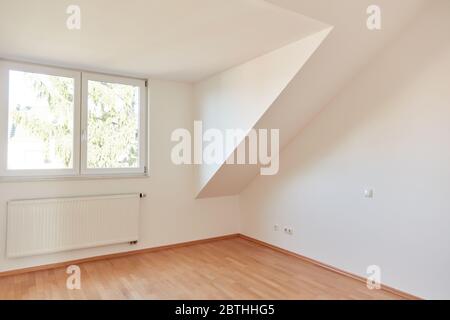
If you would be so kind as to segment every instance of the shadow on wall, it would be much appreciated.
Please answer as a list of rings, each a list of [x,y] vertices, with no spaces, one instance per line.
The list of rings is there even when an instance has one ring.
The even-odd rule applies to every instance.
[[[450,229],[450,166],[450,150],[447,145],[450,138],[450,87],[450,1],[436,1],[428,13],[424,12],[403,34],[362,70],[282,152],[279,175],[256,178],[240,196],[242,233],[364,277],[368,265],[376,264],[382,267],[384,284],[427,298],[448,298],[450,294],[447,274],[450,263],[448,248]],[[294,227],[293,236],[273,231],[273,224]],[[374,187],[374,198],[369,201],[363,195],[365,187]]]
[[[384,118],[390,113],[395,112],[395,106],[400,104],[393,103],[397,98],[412,88],[415,80],[428,71],[435,64],[447,56],[450,48],[450,38],[445,30],[450,30],[450,22],[445,11],[440,11],[440,16],[431,21],[423,21],[406,29],[401,39],[397,40],[353,79],[353,81],[328,105],[333,105],[333,109],[325,109],[315,117],[322,117],[329,125],[327,132],[314,132],[315,127],[309,125],[301,130],[301,134],[314,135],[313,143],[306,145],[299,151],[302,155],[301,172],[307,172],[314,167],[320,167],[322,161],[326,161],[328,155],[333,154],[333,150],[339,149],[341,144],[348,142],[358,136],[358,132],[372,122],[377,123],[379,118]],[[383,152],[383,145],[376,146],[367,144],[363,141],[354,141],[364,148],[380,148],[379,152]],[[294,170],[299,169],[288,165],[282,160],[281,166],[289,167],[291,172],[286,171],[287,175],[294,174]],[[445,83],[438,83],[434,86],[445,86]],[[432,107],[432,105],[425,105],[423,107]],[[287,157],[286,162],[293,157]],[[408,119],[404,118],[407,126]],[[395,139],[394,136],[386,137]],[[424,105],[429,101],[423,101]],[[395,134],[395,132],[385,134]]]

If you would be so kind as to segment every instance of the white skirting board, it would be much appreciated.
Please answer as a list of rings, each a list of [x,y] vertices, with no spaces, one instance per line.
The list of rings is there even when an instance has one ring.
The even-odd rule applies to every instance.
[[[7,257],[13,258],[52,253],[85,248],[138,241],[140,194],[126,194],[124,195],[114,195],[81,197],[8,201],[7,226]]]

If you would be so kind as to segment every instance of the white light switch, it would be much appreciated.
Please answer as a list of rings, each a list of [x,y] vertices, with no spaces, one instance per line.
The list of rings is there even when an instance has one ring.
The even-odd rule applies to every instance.
[[[366,189],[364,192],[364,196],[367,198],[373,198],[374,194],[373,189]]]

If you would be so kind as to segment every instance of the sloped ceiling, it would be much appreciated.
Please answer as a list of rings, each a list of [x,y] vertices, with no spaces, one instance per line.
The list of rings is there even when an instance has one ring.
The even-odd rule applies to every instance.
[[[60,0],[0,0],[0,58],[10,58],[126,75],[184,81],[195,83],[242,64],[333,26],[332,32],[292,80],[269,106],[261,107],[244,128],[248,130],[253,127],[280,128],[282,148],[333,99],[352,77],[381,50],[403,32],[407,32],[407,25],[414,22],[414,18],[433,1],[427,0],[377,0],[376,4],[382,8],[382,31],[369,31],[366,27],[366,8],[375,2],[371,0],[146,0],[113,1],[109,0],[76,0],[81,10],[81,30],[71,31],[66,28],[67,6],[74,3]],[[213,174],[208,173],[197,191],[201,197],[239,194],[258,172],[258,167],[220,165],[212,170]]]
[[[330,33],[333,27],[328,27],[323,30],[244,64],[228,70],[202,82],[196,84],[194,88],[196,100],[197,118],[202,120],[204,130],[212,128],[224,132],[229,129],[241,129],[245,132],[254,127],[258,120],[272,107],[274,102]],[[197,169],[197,188],[200,198],[208,188],[208,184],[221,167],[222,163],[202,164]],[[226,144],[223,161],[234,152],[240,141],[235,141],[233,145]]]
[[[0,0],[0,57],[26,60],[103,72],[179,81],[195,82],[288,44],[323,28],[320,22],[261,0],[129,0],[125,1],[103,0],[78,0],[73,2],[60,0]],[[70,30],[65,26],[69,15],[65,12],[70,4],[79,5],[81,12],[81,30]]]
[[[366,26],[366,9],[373,1],[361,0],[317,0],[313,1],[301,0],[270,0],[270,2],[325,22],[333,26],[333,31],[267,111],[255,122],[254,128],[280,128],[280,148],[282,149],[333,99],[345,85],[353,77],[381,50],[403,32],[407,32],[407,27],[430,3],[423,0],[380,0],[376,2],[382,8],[382,31],[369,31]],[[197,193],[198,198],[233,195],[239,194],[254,178],[259,172],[259,166],[253,165],[232,165],[222,164],[203,187]]]

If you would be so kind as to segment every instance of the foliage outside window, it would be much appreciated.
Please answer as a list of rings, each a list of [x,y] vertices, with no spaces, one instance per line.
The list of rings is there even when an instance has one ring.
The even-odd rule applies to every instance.
[[[1,134],[7,133],[7,137],[1,137],[0,148],[5,151],[0,159],[0,176],[32,176],[94,174],[98,175],[120,173],[145,173],[145,87],[145,82],[141,80],[64,70],[60,69],[11,63],[0,61],[0,87],[8,89],[0,91],[0,101],[6,101],[8,105],[0,107],[0,129],[5,128]]]

